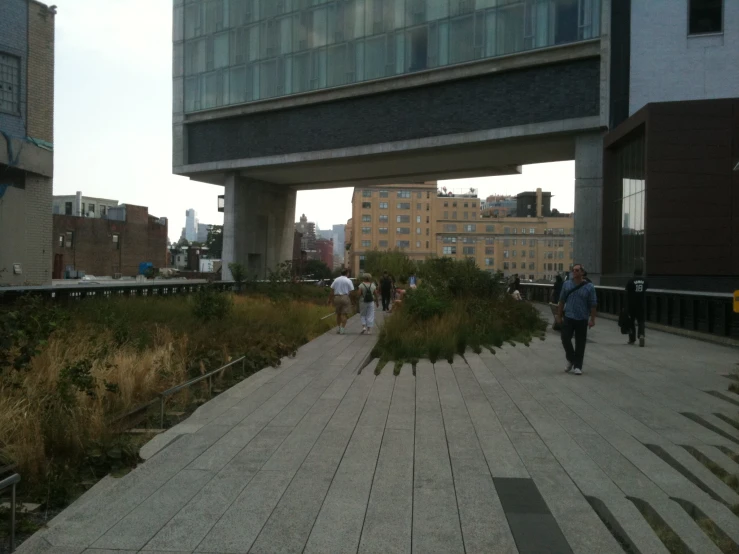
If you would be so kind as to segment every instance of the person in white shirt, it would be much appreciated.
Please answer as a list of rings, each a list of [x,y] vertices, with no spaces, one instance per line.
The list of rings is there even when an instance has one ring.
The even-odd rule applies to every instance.
[[[363,274],[363,281],[358,287],[359,296],[360,300],[359,304],[360,308],[360,317],[362,325],[362,329],[361,334],[371,334],[374,325],[375,313],[375,308],[379,306],[379,302],[377,286],[372,281],[372,276],[368,273]]]
[[[352,306],[349,294],[354,290],[354,285],[347,276],[349,270],[345,269],[341,271],[341,276],[335,279],[331,285],[331,290],[329,300],[329,304],[333,304],[335,308],[337,325],[339,326],[338,334],[345,334],[346,323]]]

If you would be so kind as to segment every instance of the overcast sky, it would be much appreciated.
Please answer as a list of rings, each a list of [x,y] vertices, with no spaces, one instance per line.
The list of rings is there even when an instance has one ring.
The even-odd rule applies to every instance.
[[[83,195],[110,198],[126,203],[148,206],[150,214],[169,218],[170,239],[177,240],[184,225],[186,208],[195,208],[201,222],[221,224],[223,215],[217,212],[217,198],[223,188],[171,175],[171,48],[172,0],[45,0],[59,8],[56,22],[55,159],[54,194],[72,194],[81,190]],[[523,175],[444,182],[448,188],[478,187],[483,198],[491,194],[512,194],[540,187],[553,193],[552,207],[564,212],[572,212],[574,204],[574,161],[523,167]],[[321,228],[345,222],[351,215],[351,188],[298,193],[296,219],[303,212]]]

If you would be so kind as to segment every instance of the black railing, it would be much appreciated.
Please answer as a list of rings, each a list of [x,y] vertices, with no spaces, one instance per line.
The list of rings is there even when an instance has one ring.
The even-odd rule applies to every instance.
[[[666,326],[718,336],[739,339],[739,314],[733,312],[733,295],[729,293],[712,293],[659,289],[647,291],[645,321]],[[626,293],[623,288],[604,286],[596,286],[598,301],[598,311],[616,316],[626,307]],[[521,283],[521,290],[527,300],[540,302],[550,302],[553,285],[537,283]]]
[[[0,479],[0,492],[6,489],[10,488],[11,494],[9,514],[10,512],[9,549],[11,553],[15,550],[15,531],[16,509],[16,486],[21,480],[20,475],[14,473],[4,478]]]

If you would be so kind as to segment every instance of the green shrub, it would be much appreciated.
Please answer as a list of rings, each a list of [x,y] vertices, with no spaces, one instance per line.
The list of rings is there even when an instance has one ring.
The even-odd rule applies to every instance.
[[[193,295],[193,315],[202,322],[208,322],[216,319],[221,320],[227,317],[231,311],[233,302],[230,293],[220,292],[211,286],[205,286]]]
[[[422,320],[426,320],[432,317],[441,315],[448,310],[449,304],[447,300],[441,292],[435,294],[434,290],[427,286],[422,286],[414,290],[409,290],[405,296],[403,309],[412,317]]]

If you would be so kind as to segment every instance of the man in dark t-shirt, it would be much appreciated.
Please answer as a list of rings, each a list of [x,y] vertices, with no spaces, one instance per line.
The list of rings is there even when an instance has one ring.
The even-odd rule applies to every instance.
[[[382,304],[383,312],[389,309],[392,293],[392,280],[387,271],[384,271],[381,279],[380,280],[380,291],[382,300]]]
[[[636,269],[633,277],[626,285],[628,311],[630,321],[629,344],[635,344],[637,336],[637,327],[640,348],[645,346],[645,332],[644,323],[645,315],[644,311],[646,302],[646,293],[648,286],[647,281],[643,278],[641,269]]]

